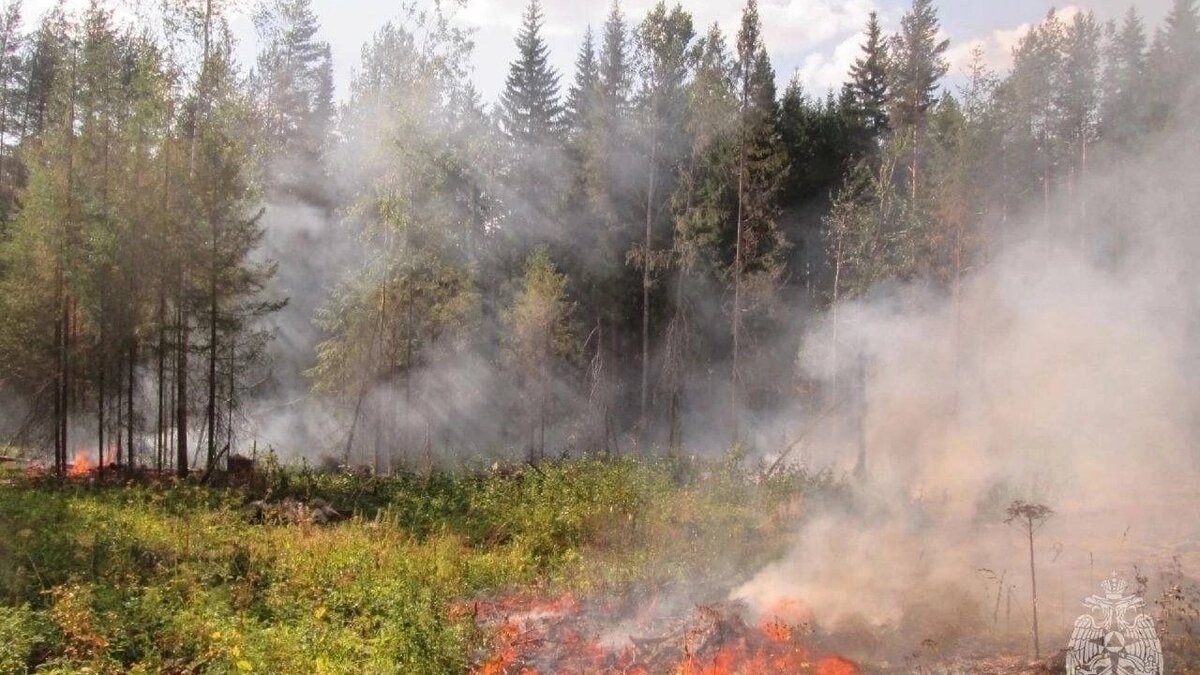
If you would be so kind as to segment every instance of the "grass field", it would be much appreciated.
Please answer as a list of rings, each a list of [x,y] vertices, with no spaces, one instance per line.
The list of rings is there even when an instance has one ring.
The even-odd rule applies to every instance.
[[[540,466],[387,477],[321,473],[271,464],[246,486],[221,488],[145,481],[118,486],[36,480],[10,473],[0,484],[0,672],[72,672],[452,673],[469,671],[488,638],[456,607],[471,599],[515,592],[586,597],[682,583],[725,585],[742,570],[751,570],[783,552],[801,500],[836,499],[841,487],[831,476],[782,471],[765,480],[735,458],[714,462],[667,460],[583,460]],[[327,526],[260,517],[246,505],[257,499],[311,502],[319,497],[349,518]]]

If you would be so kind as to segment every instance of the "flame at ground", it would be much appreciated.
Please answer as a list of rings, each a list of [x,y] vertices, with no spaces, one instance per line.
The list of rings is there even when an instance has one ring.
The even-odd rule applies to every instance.
[[[90,452],[83,448],[76,450],[72,460],[66,465],[66,477],[71,478],[85,478],[92,477],[101,468],[109,469],[117,467],[116,462],[111,459],[101,464],[92,461]],[[30,473],[35,476],[45,474],[46,470],[44,466],[35,466]],[[108,456],[112,457],[116,455],[116,448],[110,448]]]
[[[67,473],[68,477],[81,477],[86,476],[95,468],[91,463],[89,455],[85,449],[80,449],[76,451],[73,459],[68,468]]]
[[[595,673],[698,675],[780,675],[803,672],[818,675],[858,675],[860,669],[851,661],[835,656],[814,659],[803,639],[808,632],[806,622],[791,623],[808,612],[801,603],[785,602],[757,626],[748,625],[742,618],[743,605],[701,606],[682,616],[670,616],[639,609],[630,611],[614,602],[582,604],[569,595],[551,601],[512,597],[455,608],[455,613],[472,615],[479,626],[492,632],[492,649],[472,670],[479,675],[580,675]],[[613,625],[625,630],[624,640],[605,638],[615,633]]]

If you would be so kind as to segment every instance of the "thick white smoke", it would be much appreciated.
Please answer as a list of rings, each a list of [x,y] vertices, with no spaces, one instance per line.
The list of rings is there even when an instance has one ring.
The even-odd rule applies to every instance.
[[[829,384],[840,378],[860,378],[864,394],[863,417],[853,405],[825,424],[807,459],[850,467],[858,461],[860,428],[866,463],[853,512],[807,517],[787,558],[761,571],[733,593],[763,609],[785,596],[808,604],[817,623],[836,630],[864,622],[880,629],[919,625],[909,637],[944,639],[981,620],[1027,635],[1030,619],[1028,550],[1024,532],[1004,522],[1004,508],[1015,499],[1045,503],[1057,512],[1037,533],[1042,634],[1058,635],[1068,629],[1091,585],[1113,570],[1153,574],[1178,556],[1185,572],[1199,572],[1196,528],[1188,522],[1200,509],[1196,486],[1197,411],[1200,406],[1200,296],[1196,260],[1200,259],[1196,157],[1184,150],[1195,138],[1178,133],[1137,159],[1114,159],[1109,170],[1090,179],[1048,223],[1040,214],[1025,226],[991,234],[998,243],[992,257],[966,276],[956,294],[910,286],[881,288],[839,310],[806,336],[800,367],[805,375]],[[950,595],[958,605],[946,621],[931,626],[929,608]],[[830,358],[832,340],[838,340],[839,363]]]

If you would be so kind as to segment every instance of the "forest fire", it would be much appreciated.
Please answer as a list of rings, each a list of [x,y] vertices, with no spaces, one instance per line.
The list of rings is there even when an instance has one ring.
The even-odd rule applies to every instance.
[[[65,467],[65,476],[70,479],[88,479],[98,475],[101,468],[110,469],[117,467],[117,463],[111,459],[101,464],[93,461],[90,453],[85,448],[79,448]],[[53,468],[41,463],[34,463],[27,467],[25,473],[28,478],[38,478],[47,476],[52,473]],[[116,449],[112,447],[110,457],[115,455]]]
[[[78,449],[67,469],[67,476],[74,478],[84,477],[90,474],[96,467],[91,461],[88,452],[82,449]]]
[[[525,675],[605,673],[629,675],[668,673],[675,675],[780,675],[794,673],[814,673],[818,675],[856,675],[861,671],[853,661],[837,656],[818,656],[802,641],[807,632],[807,623],[793,623],[796,613],[766,614],[758,625],[749,625],[743,618],[744,606],[734,603],[698,606],[680,615],[659,614],[653,601],[645,611],[624,612],[616,603],[581,604],[569,595],[550,601],[511,597],[488,603],[480,602],[455,611],[472,613],[478,626],[493,633],[491,651],[472,670],[478,675]],[[792,610],[800,604],[788,602],[782,606]]]

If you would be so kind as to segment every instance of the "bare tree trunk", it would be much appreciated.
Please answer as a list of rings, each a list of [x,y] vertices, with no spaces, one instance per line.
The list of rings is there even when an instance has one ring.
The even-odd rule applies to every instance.
[[[134,445],[135,415],[134,398],[136,385],[135,376],[135,369],[137,349],[136,336],[132,336],[128,348],[128,377],[126,406],[127,404],[126,463],[129,470],[136,469]]]
[[[374,461],[374,470],[376,475],[382,475],[385,469],[383,462],[384,432],[383,429],[385,410],[384,398],[381,391],[374,402],[375,418]]]
[[[738,387],[740,376],[740,360],[741,292],[743,261],[743,239],[746,172],[746,143],[745,116],[748,103],[744,86],[741,103],[742,117],[740,128],[736,227],[735,255],[733,273],[734,279],[734,298],[731,327],[732,337],[732,357],[730,387],[730,395],[732,426],[732,443],[737,444],[740,439],[740,421]]]
[[[165,296],[160,288],[157,317],[158,339],[157,355],[156,392],[157,403],[156,410],[155,459],[155,469],[158,474],[163,472],[165,445],[166,445],[164,418],[165,374],[165,353],[166,349],[165,330]]]
[[[188,357],[187,359],[189,337],[188,320],[185,310],[181,306],[178,310],[177,317],[177,357],[175,423],[177,440],[176,451],[176,475],[181,478],[186,478],[189,472],[188,451],[188,409],[187,401]],[[182,304],[182,289],[180,300]]]
[[[844,244],[843,225],[835,224],[834,265],[834,275],[830,310],[831,320],[831,331],[830,360],[832,376],[831,386],[836,395],[838,383],[838,344],[840,287],[843,267],[843,248]]]
[[[1031,576],[1032,604],[1032,625],[1035,655],[1035,659],[1040,659],[1040,644],[1038,618],[1038,598],[1035,565],[1033,538],[1034,525],[1032,519],[1029,520],[1028,527],[1029,555]]]
[[[1088,242],[1087,231],[1088,231],[1087,216],[1087,202],[1086,193],[1084,189],[1087,167],[1087,154],[1088,144],[1085,136],[1081,141],[1081,150],[1080,165],[1078,175],[1078,182],[1079,186],[1077,211],[1081,230],[1081,238],[1085,247]]]
[[[70,411],[70,389],[71,385],[70,370],[71,327],[70,314],[70,297],[64,295],[62,302],[61,332],[63,337],[61,348],[61,373],[60,377],[61,389],[59,393],[60,399],[60,414],[58,420],[61,457],[59,461],[60,473],[65,472],[68,459],[69,446],[68,433],[68,423]]]
[[[65,475],[65,436],[66,394],[66,315],[63,274],[60,261],[55,274],[55,294],[57,306],[54,324],[55,328],[55,337],[56,355],[53,403],[54,452],[54,465],[56,474],[60,476]]]
[[[121,375],[123,371],[123,365],[120,350],[117,351],[117,362],[115,366],[115,388],[113,404],[115,408],[116,418],[115,422],[116,430],[116,451],[115,456],[118,473],[125,471],[126,461],[123,455],[124,449],[124,410],[122,402],[123,387]]]
[[[912,158],[910,167],[911,187],[911,200],[915,206],[918,193],[919,176],[920,146],[920,130],[919,123],[913,125],[913,139]]]
[[[189,469],[187,439],[187,386],[188,316],[183,308],[185,287],[181,270],[180,279],[179,342],[179,358],[177,416],[178,445],[177,450],[177,475],[182,478],[187,476]],[[203,42],[201,67],[197,84],[197,109],[191,131],[189,159],[189,179],[194,182],[195,178],[200,131],[207,111],[207,95],[208,79],[211,51],[211,33],[213,13],[213,0],[206,0],[203,24]]]
[[[644,440],[648,424],[648,405],[650,354],[649,356],[650,334],[650,294],[652,277],[651,268],[653,258],[652,249],[653,216],[657,169],[657,124],[652,120],[652,135],[646,207],[645,236],[642,265],[643,269],[642,282],[642,359],[640,413],[640,430]]]
[[[953,336],[954,340],[953,351],[954,387],[953,394],[953,411],[958,414],[960,399],[961,365],[962,302],[961,295],[962,278],[964,273],[964,225],[961,221],[956,224],[955,231],[955,263],[953,285],[952,289],[954,316],[954,325]]]
[[[215,218],[210,218],[211,231],[210,256],[209,309],[208,382],[206,418],[209,431],[207,452],[206,473],[210,473],[214,470],[216,461],[216,416],[218,332],[218,286],[217,282],[218,268],[218,229]]]
[[[106,351],[104,325],[102,321],[100,325],[99,348],[99,362],[97,376],[97,393],[98,397],[97,408],[97,420],[98,478],[103,479],[105,452],[105,427],[106,383],[105,379],[106,359]],[[101,308],[105,303],[101,302]]]
[[[229,349],[229,355],[228,378],[227,382],[228,390],[227,408],[225,453],[227,458],[233,447],[234,439],[234,412],[236,404],[236,378],[235,371],[237,358],[236,342],[231,339]]]

